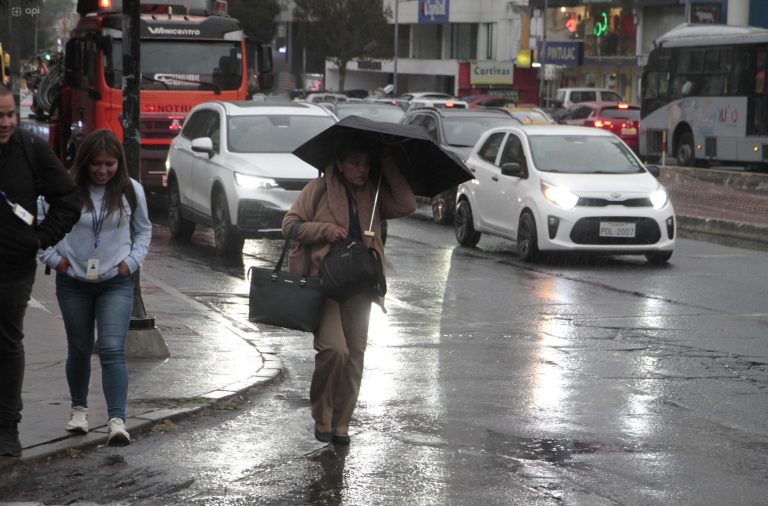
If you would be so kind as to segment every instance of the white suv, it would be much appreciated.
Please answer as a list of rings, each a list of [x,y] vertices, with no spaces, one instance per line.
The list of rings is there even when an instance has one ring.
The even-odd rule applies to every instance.
[[[294,148],[336,122],[335,116],[320,106],[304,103],[266,102],[222,102],[214,101],[201,104],[193,108],[186,119],[181,133],[172,141],[166,163],[169,204],[168,213],[170,230],[175,240],[190,241],[197,223],[213,227],[216,249],[223,255],[240,255],[245,238],[279,237],[283,217],[308,181],[318,176],[318,170],[291,154]]]
[[[563,108],[567,109],[576,103],[601,101],[620,102],[624,101],[620,94],[610,89],[582,87],[574,88],[561,88],[557,89],[554,96],[551,100],[552,104],[555,108]]]

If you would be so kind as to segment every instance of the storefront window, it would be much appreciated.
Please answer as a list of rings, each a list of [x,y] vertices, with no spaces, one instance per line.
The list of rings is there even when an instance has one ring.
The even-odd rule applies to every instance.
[[[606,5],[548,8],[547,14],[546,38],[550,41],[584,41],[584,57],[634,57],[636,53],[636,29],[634,16],[631,10],[620,7],[613,7]]]

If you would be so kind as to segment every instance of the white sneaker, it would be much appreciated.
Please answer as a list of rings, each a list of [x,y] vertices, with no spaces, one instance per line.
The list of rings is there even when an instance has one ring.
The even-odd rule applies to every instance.
[[[70,419],[66,425],[66,431],[82,433],[84,434],[88,432],[89,428],[87,419],[88,413],[87,408],[79,406],[74,406],[71,411]]]
[[[108,429],[107,446],[122,446],[130,444],[131,440],[129,435],[125,428],[125,424],[123,420],[119,418],[113,418],[108,421]]]

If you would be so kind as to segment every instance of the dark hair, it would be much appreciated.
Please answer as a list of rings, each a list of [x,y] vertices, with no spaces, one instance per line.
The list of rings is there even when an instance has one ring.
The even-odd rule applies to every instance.
[[[120,212],[122,220],[123,204],[122,199],[124,194],[133,209],[136,204],[136,195],[128,171],[122,144],[112,131],[104,129],[99,129],[88,134],[83,140],[76,153],[72,168],[70,172],[78,188],[78,192],[81,202],[89,211],[94,209],[93,203],[90,197],[89,189],[90,179],[89,167],[95,157],[104,152],[118,160],[117,169],[114,176],[107,183],[104,197],[108,216],[115,212]]]
[[[13,95],[12,91],[7,85],[0,83],[0,96],[4,96]]]
[[[370,161],[371,174],[377,173],[381,156],[382,144],[374,139],[370,135],[353,133],[341,139],[337,144],[334,151],[333,164],[334,169],[340,174],[337,162],[346,159],[350,154],[362,152],[368,153]]]

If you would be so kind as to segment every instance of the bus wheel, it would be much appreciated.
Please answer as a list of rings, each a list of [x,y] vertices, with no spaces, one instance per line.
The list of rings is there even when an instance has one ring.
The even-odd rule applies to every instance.
[[[683,166],[693,166],[695,163],[693,137],[690,132],[686,132],[681,136],[676,148],[675,154],[676,156],[677,164]]]

